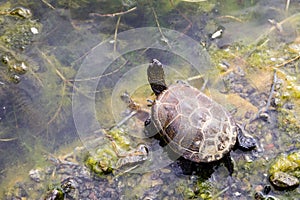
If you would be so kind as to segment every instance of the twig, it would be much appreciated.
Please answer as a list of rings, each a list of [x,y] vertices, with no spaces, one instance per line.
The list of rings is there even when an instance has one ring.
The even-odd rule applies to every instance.
[[[267,111],[268,111],[271,104],[271,101],[275,90],[275,86],[277,82],[277,72],[275,68],[274,71],[273,80],[271,88],[267,102],[266,106],[260,109],[257,113],[254,118],[249,120],[250,122],[251,123],[256,120],[260,118],[261,117],[262,117],[261,113],[267,113]]]
[[[119,23],[120,25],[121,16],[119,16],[117,22],[115,29],[114,38],[114,52],[116,52],[117,44],[117,38]]]
[[[16,128],[19,128],[18,124],[18,120],[15,107],[13,104],[13,113],[16,125]]]
[[[48,126],[56,119],[62,108],[63,104],[63,100],[65,95],[66,83],[67,82],[63,82],[63,85],[61,93],[62,93],[61,96],[61,98],[58,108],[57,108],[55,113],[52,117],[47,123]]]
[[[114,126],[109,129],[110,130],[115,129],[113,128],[118,128],[128,121],[128,120],[134,116],[137,112],[135,109],[134,111],[132,111],[129,115],[124,118]]]
[[[19,138],[15,137],[13,138],[0,138],[0,142],[7,142],[12,141],[17,139]]]
[[[188,82],[199,79],[203,78],[205,76],[202,74],[199,75],[187,78],[186,81]]]
[[[168,40],[163,33],[160,26],[157,14],[154,9],[155,8],[151,7],[153,14],[155,18],[156,23],[159,31],[162,37],[162,39],[161,40],[166,43],[169,47],[170,49],[171,47],[169,43]]]
[[[53,6],[45,0],[40,0],[44,3],[50,8],[54,10],[55,10],[55,7]]]
[[[217,198],[222,194],[226,192],[230,187],[229,186],[225,188],[213,196],[212,199],[216,199]]]
[[[94,16],[107,17],[113,17],[123,15],[131,12],[137,9],[137,7],[134,7],[130,9],[129,10],[115,13],[109,14],[104,14],[94,13],[90,13],[90,16]]]
[[[286,5],[285,10],[288,11],[290,3],[290,0],[286,0]]]
[[[294,19],[298,17],[300,17],[300,13],[297,13],[277,23],[278,26],[282,26],[285,23]],[[276,30],[278,29],[274,26],[273,25],[270,29],[256,39],[256,43],[258,43],[262,40],[261,39],[267,36],[272,32],[275,30]]]
[[[267,104],[265,108],[265,112],[266,111],[268,110],[271,103],[271,101],[275,88],[275,86],[277,82],[277,76],[276,69],[274,69],[273,81],[270,93],[268,99]]]
[[[97,79],[112,75],[113,74],[117,72],[123,68],[128,62],[128,60],[124,60],[126,61],[118,68],[111,72],[98,76],[87,78],[80,79],[70,80],[73,81],[79,82],[84,81],[88,81]]]
[[[48,59],[47,55],[43,52],[39,50],[38,50],[42,56],[43,56],[50,66],[54,68],[54,70],[58,77],[62,80],[63,84],[61,90],[61,99],[59,103],[58,107],[55,112],[53,116],[51,118],[47,123],[48,126],[57,118],[58,114],[60,113],[62,108],[65,95],[65,93],[67,85],[74,88],[75,90],[79,90],[77,91],[82,94],[88,98],[90,98],[82,92],[76,87],[68,80],[64,77],[64,76],[55,66],[52,62],[52,61]],[[47,126],[47,131],[48,133],[48,128]]]
[[[96,45],[86,52],[81,56],[75,60],[74,61],[73,63],[75,63],[79,61],[85,57],[91,52],[96,49],[96,48],[100,46],[106,42],[106,40],[103,40],[103,41]]]
[[[240,19],[234,16],[228,15],[224,15],[216,18],[221,19],[226,18],[233,19],[234,20],[242,23],[243,21]]]
[[[192,23],[191,20],[186,17],[179,9],[175,8],[175,6],[173,0],[169,0],[171,4],[178,12],[188,23],[188,26],[183,30],[183,34],[187,34],[185,33],[192,27]]]
[[[38,49],[39,53],[41,53],[41,54],[49,64],[50,65],[55,69],[55,73],[57,74],[59,78],[61,78],[63,82],[64,82],[69,86],[73,88],[81,94],[85,96],[86,98],[90,99],[94,99],[94,98],[87,95],[78,88],[73,84],[72,85],[71,80],[66,79],[60,71],[53,65],[51,60],[49,60],[46,54]]]
[[[268,19],[268,22],[274,26],[275,26],[275,27],[281,34],[283,31],[283,29],[281,25],[279,25],[277,21],[273,19]]]
[[[296,57],[291,59],[287,61],[282,63],[282,64],[276,66],[274,67],[279,68],[288,64],[299,59],[300,57],[300,55],[296,56]],[[267,66],[270,67],[272,66]]]
[[[134,166],[129,168],[125,170],[124,171],[116,168],[116,169],[114,170],[119,172],[114,172],[114,180],[117,180],[118,178],[126,173],[127,173],[133,170],[139,166],[139,164],[138,164],[134,165]]]
[[[42,80],[38,77],[38,75],[31,69],[33,68],[29,68],[29,71],[38,82],[42,88],[43,87],[44,87]]]

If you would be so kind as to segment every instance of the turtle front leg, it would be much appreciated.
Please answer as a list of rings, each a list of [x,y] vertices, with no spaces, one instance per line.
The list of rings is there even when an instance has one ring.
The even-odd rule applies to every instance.
[[[144,125],[145,127],[144,132],[146,137],[153,137],[153,130],[151,120],[151,116],[150,116],[145,120]]]
[[[159,132],[155,125],[151,119],[151,116],[149,116],[147,120],[144,122],[145,126],[144,132],[146,137],[150,138],[154,137],[154,138],[158,137],[159,139]]]
[[[233,176],[232,175],[234,171],[234,165],[231,158],[230,153],[227,154],[222,158],[225,166],[227,169],[229,173],[229,176]]]
[[[124,92],[121,96],[122,101],[126,103],[128,108],[130,109],[131,113],[128,117],[131,118],[132,116],[136,116],[139,120],[144,121],[148,119],[150,115],[150,113],[146,110],[141,107],[138,103],[133,100],[127,92]]]
[[[238,147],[245,150],[250,150],[254,149],[257,145],[257,141],[252,137],[247,135],[246,137],[245,133],[245,129],[239,125],[237,125],[238,129],[238,133],[237,137]]]

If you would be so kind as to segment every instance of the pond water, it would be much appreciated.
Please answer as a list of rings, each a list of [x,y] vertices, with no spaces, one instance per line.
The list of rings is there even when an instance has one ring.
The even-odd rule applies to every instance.
[[[46,1],[9,0],[0,4],[0,57],[0,199],[43,199],[56,188],[63,188],[65,199],[256,199],[300,199],[300,188],[296,186],[281,191],[269,182],[270,168],[278,157],[300,151],[300,83],[299,79],[300,27],[300,1],[258,0],[162,0],[102,0]],[[235,170],[230,177],[225,162],[204,165],[189,162],[178,157],[171,159],[157,139],[144,136],[144,121],[148,116],[145,111],[150,111],[148,99],[155,100],[147,79],[147,67],[154,57],[164,64],[167,85],[183,80],[198,88],[203,88],[203,92],[226,108],[259,143],[254,150],[244,152],[238,149],[230,153]],[[119,163],[108,166],[114,172],[95,175],[86,158],[87,153],[94,158]],[[132,98],[144,111],[130,117],[130,111],[120,97],[127,91]],[[292,172],[299,180],[300,158],[296,158]],[[142,150],[138,144],[146,145],[150,153],[146,159],[140,160]],[[114,141],[124,154],[116,156],[113,147]],[[62,184],[71,181],[75,182],[68,192]]]

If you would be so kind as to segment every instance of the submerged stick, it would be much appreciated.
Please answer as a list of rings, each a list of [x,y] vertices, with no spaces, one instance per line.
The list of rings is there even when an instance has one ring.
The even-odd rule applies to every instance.
[[[117,22],[115,29],[114,38],[114,52],[116,52],[117,46],[117,41],[118,29],[120,24],[121,16],[119,16]]]
[[[268,120],[268,116],[267,111],[268,111],[271,104],[271,101],[275,90],[275,86],[278,80],[277,77],[277,72],[274,68],[274,71],[273,80],[271,88],[267,102],[266,106],[259,110],[255,117],[252,119],[250,119],[250,123],[262,117],[266,117],[267,121]],[[263,115],[264,114],[266,115]]]
[[[158,29],[162,37],[162,39],[161,40],[167,44],[170,49],[171,49],[171,47],[168,41],[168,40],[163,33],[160,26],[157,14],[154,9],[155,8],[151,7],[153,14],[155,18],[155,22],[156,22]]]
[[[0,142],[7,142],[12,141],[17,139],[19,138],[15,137],[13,138],[0,138]]]
[[[288,11],[290,3],[290,0],[286,0],[286,5],[285,10]]]
[[[192,26],[192,21],[183,14],[179,9],[175,8],[175,6],[173,0],[169,0],[169,1],[171,4],[175,9],[176,10],[177,10],[180,15],[188,22],[188,26],[182,31],[185,35]]]
[[[277,82],[277,74],[275,68],[274,70],[273,81],[270,93],[268,99],[267,104],[265,110],[266,111],[269,109],[271,102],[272,97],[275,89],[275,86]]]
[[[137,9],[137,7],[134,7],[126,11],[124,11],[108,14],[104,14],[94,13],[90,13],[91,16],[95,16],[106,17],[113,17],[123,15],[131,12]]]

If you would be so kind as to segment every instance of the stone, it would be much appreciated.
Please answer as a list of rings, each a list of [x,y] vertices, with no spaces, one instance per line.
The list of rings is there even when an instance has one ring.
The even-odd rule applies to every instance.
[[[279,189],[285,190],[288,189],[293,189],[299,186],[299,182],[298,178],[295,177],[290,175],[289,174],[284,172],[279,171],[270,176],[270,181],[273,185],[275,187]]]

